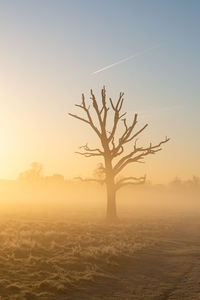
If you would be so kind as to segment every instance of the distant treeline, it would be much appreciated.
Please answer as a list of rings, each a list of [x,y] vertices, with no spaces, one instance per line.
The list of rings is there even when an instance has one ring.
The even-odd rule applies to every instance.
[[[54,174],[51,176],[43,176],[42,172],[43,170],[43,165],[39,163],[35,162],[33,162],[32,164],[31,162],[30,168],[25,171],[20,173],[18,177],[18,180],[22,182],[39,182],[60,183],[64,183],[65,180],[63,175],[59,174]]]
[[[89,185],[97,185],[97,183],[91,182],[83,182],[76,179],[71,179],[66,180],[62,174],[54,174],[50,176],[43,176],[43,167],[41,163],[33,162],[28,169],[20,173],[17,179],[18,182],[26,183],[45,184],[73,184],[79,184],[88,186]],[[177,190],[196,190],[200,191],[200,177],[194,175],[191,179],[183,180],[179,177],[175,177],[172,181],[167,184],[153,184],[147,180],[143,185],[137,186],[130,186],[129,189],[151,189],[160,190],[164,189]],[[94,177],[101,177],[102,175],[101,171],[101,167],[99,164],[94,171]],[[5,181],[1,179],[0,184],[6,183]]]

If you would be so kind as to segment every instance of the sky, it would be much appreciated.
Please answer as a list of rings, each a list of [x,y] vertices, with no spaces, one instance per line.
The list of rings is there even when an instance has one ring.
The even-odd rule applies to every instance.
[[[129,175],[141,175],[145,173],[150,181],[156,183],[168,182],[176,176],[186,179],[194,175],[199,175],[200,157],[199,159],[200,146],[199,131],[200,127],[199,114],[200,109],[199,92],[200,64],[200,37],[199,33],[200,23],[200,2],[194,0],[188,1],[120,0],[88,0],[42,1],[36,0],[0,1],[0,34],[1,38],[0,73],[0,178],[15,179],[19,173],[27,169],[32,161],[37,161],[44,165],[44,175],[59,173],[68,178],[91,175],[98,161],[94,159],[86,159],[74,153],[79,147],[89,141],[91,146],[95,146],[96,140],[89,127],[69,117],[67,112],[78,113],[78,109],[73,106],[81,101],[81,92],[88,98],[91,87],[99,98],[102,86],[106,85],[107,95],[116,100],[121,90],[125,93],[124,109],[130,117],[137,111],[140,126],[148,122],[149,126],[141,140],[146,146],[151,141],[155,143],[168,136],[172,139],[163,147],[163,151],[152,157],[146,159],[145,165],[128,167]]]

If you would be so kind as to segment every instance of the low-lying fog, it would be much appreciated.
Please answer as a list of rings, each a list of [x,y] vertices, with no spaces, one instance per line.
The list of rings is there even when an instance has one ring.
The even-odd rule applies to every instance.
[[[23,183],[16,181],[0,181],[0,204],[1,214],[8,216],[19,214],[28,217],[34,216],[47,217],[54,217],[65,218],[69,220],[78,219],[99,220],[104,219],[106,207],[106,196],[105,187],[97,184],[73,182],[67,182],[54,184],[30,183]],[[152,185],[147,184],[142,186],[131,186],[120,190],[117,195],[117,206],[118,216],[122,219],[145,217],[157,217],[173,215],[185,216],[189,214],[197,214],[200,210],[200,187]]]

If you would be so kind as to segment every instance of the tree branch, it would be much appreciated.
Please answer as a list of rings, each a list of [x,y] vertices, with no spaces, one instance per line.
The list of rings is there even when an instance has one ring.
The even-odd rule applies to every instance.
[[[126,185],[137,185],[144,184],[146,180],[146,175],[142,177],[126,177],[120,180],[116,183],[115,189],[116,191],[125,186]]]
[[[83,118],[74,114],[70,113],[67,114],[69,115],[80,120],[89,124],[91,123],[87,120],[86,120]]]
[[[82,150],[86,152],[80,152],[76,151],[75,153],[82,155],[86,157],[99,156],[104,156],[104,153],[98,148],[89,148],[87,143],[84,145],[79,147],[79,149],[84,149]]]
[[[123,134],[122,135],[119,139],[118,144],[112,154],[113,154],[113,159],[117,153],[118,156],[118,151],[120,150],[123,145],[132,140],[144,130],[147,126],[147,124],[144,126],[139,130],[131,137],[132,132],[135,127],[137,123],[137,114],[135,114],[134,117],[132,124],[129,126],[128,127],[126,118],[122,119],[125,129]]]
[[[102,111],[104,111],[103,120],[103,126],[106,131],[106,129],[107,113],[109,109],[106,105],[106,92],[105,85],[101,91],[102,104],[102,108],[100,112],[100,115]]]
[[[103,180],[92,178],[85,178],[85,179],[81,177],[76,177],[73,179],[75,179],[86,182],[96,182],[102,184],[106,183],[105,182],[105,180]]]
[[[77,115],[69,113],[69,115],[84,122],[89,124],[99,137],[100,138],[101,138],[101,134],[97,127],[95,126],[90,113],[89,111],[90,107],[87,108],[85,102],[85,98],[83,93],[82,96],[82,104],[80,105],[78,104],[74,105],[80,108],[85,111],[85,112],[87,116],[88,120],[85,119]]]
[[[105,133],[105,129],[103,125],[103,121],[101,115],[101,109],[99,109],[98,104],[96,100],[96,98],[94,94],[93,93],[92,89],[90,90],[91,96],[91,98],[93,106],[94,109],[98,118],[101,129],[101,133]],[[102,91],[103,95],[105,94]],[[103,98],[102,101],[104,101]]]
[[[98,153],[84,152],[75,151],[75,153],[86,157],[100,156],[103,154]]]
[[[133,162],[139,162],[141,163],[145,156],[149,155],[150,154],[154,154],[159,151],[161,150],[160,146],[165,143],[169,141],[170,139],[166,137],[165,140],[164,140],[157,144],[152,146],[151,142],[150,145],[150,146],[145,148],[141,147],[137,147],[135,141],[134,150],[119,160],[117,164],[114,167],[114,173],[117,174],[129,164]],[[132,156],[139,152],[139,154],[134,157]]]
[[[119,98],[116,105],[114,105],[112,100],[113,99],[109,98],[111,106],[114,112],[114,116],[113,127],[111,131],[111,133],[108,139],[108,142],[110,142],[114,136],[114,135],[116,131],[117,125],[119,121],[126,113],[125,113],[120,116],[119,114],[122,108],[123,102],[124,101],[123,97],[124,93],[121,92],[119,96]]]

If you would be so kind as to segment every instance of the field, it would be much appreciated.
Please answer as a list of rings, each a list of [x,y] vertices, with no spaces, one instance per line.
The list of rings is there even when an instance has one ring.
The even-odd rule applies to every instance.
[[[7,196],[7,213],[2,201],[0,228],[0,300],[29,300],[33,299],[64,300],[84,300],[91,299],[95,300],[134,299],[155,299],[159,300],[170,299],[185,299],[192,300],[200,299],[200,219],[199,206],[183,201],[175,203],[174,199],[161,201],[162,193],[156,198],[156,193],[150,203],[136,195],[139,201],[119,203],[118,207],[120,212],[121,222],[115,225],[105,224],[103,218],[105,203],[95,206],[90,202],[85,205],[85,201],[64,206],[61,201],[51,206],[50,194],[55,198],[62,199],[62,195],[53,193],[46,195],[40,191],[41,199],[48,199],[46,203],[40,201],[36,203],[31,202],[30,195],[35,199],[40,195],[32,192],[23,194],[28,195],[30,202],[26,200],[23,208],[19,200],[17,208]],[[13,194],[18,195],[15,189]],[[93,193],[90,198],[94,199]],[[145,193],[144,198],[148,198]],[[195,199],[194,203],[198,203]]]
[[[199,237],[200,227],[200,221],[189,219],[187,225],[183,219],[177,220],[165,219],[157,220],[137,220],[113,226],[109,226],[99,223],[68,223],[63,221],[31,220],[2,220],[0,226],[0,291],[1,299],[123,299],[198,299],[200,295],[200,270],[199,266],[200,258],[200,241]]]

